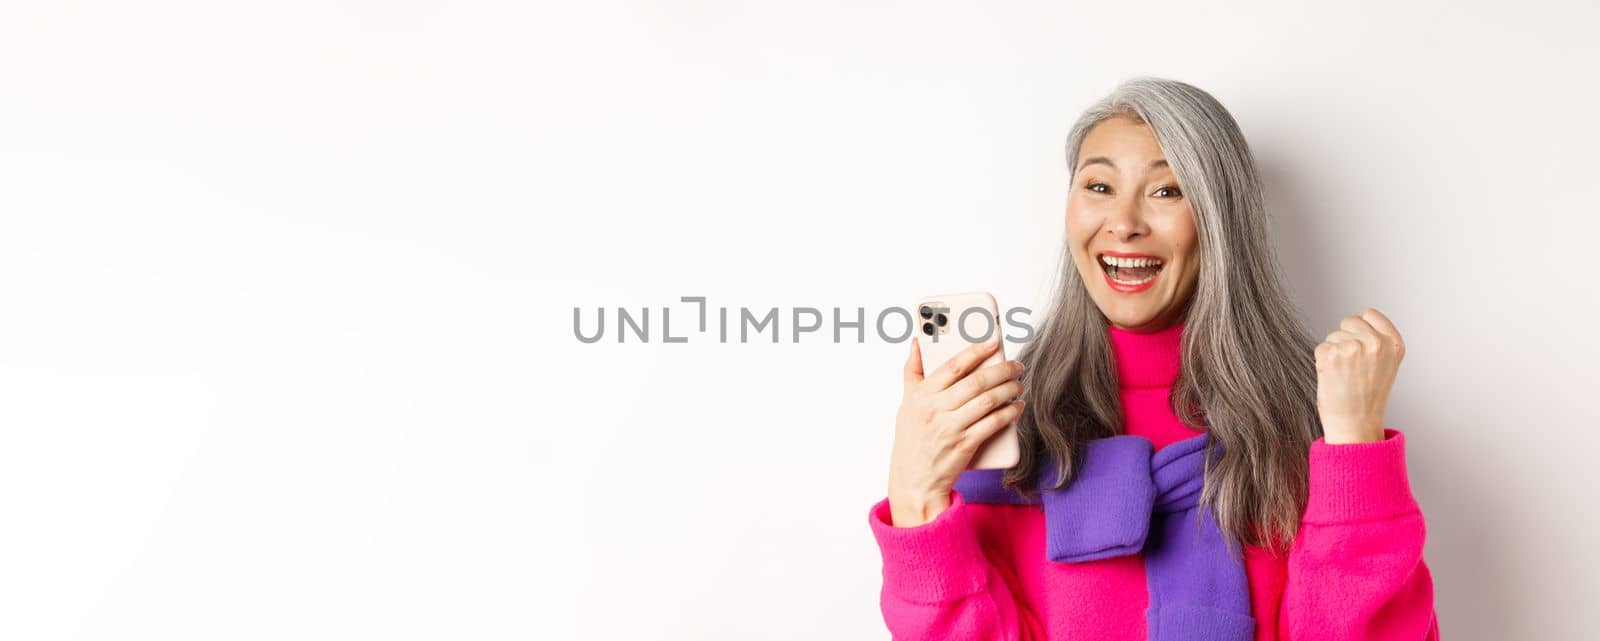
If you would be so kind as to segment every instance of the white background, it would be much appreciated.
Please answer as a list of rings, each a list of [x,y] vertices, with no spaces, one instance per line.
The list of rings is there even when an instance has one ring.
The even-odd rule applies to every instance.
[[[1449,640],[1579,639],[1600,627],[1596,473],[1596,283],[1597,13],[1588,3],[1435,1],[1395,3],[755,3],[173,2],[12,2],[0,9],[0,638],[18,639],[887,639],[877,604],[880,564],[866,512],[883,494],[904,343],[832,344],[828,330],[779,343],[724,344],[696,331],[682,296],[707,296],[711,307],[881,309],[929,292],[988,288],[1007,306],[1043,307],[1062,238],[1065,131],[1081,109],[1131,74],[1178,78],[1213,92],[1238,118],[1263,168],[1288,277],[1318,336],[1369,304],[1391,316],[1409,344],[1388,419],[1408,435],[1410,472],[1425,514],[1443,636]],[[652,308],[651,342],[581,344],[572,333],[573,308]],[[660,342],[662,306],[686,344]]]

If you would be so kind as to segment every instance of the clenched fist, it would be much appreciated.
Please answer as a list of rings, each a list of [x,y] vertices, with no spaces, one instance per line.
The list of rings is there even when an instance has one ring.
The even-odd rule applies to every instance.
[[[1324,430],[1324,441],[1329,444],[1342,444],[1375,442],[1384,439],[1384,416],[1389,395],[1405,352],[1402,338],[1389,319],[1374,308],[1368,307],[1359,315],[1345,317],[1315,350],[1318,407]]]

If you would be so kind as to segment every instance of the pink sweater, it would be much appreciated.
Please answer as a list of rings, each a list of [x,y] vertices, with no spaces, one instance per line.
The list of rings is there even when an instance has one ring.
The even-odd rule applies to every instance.
[[[884,560],[880,607],[888,628],[895,640],[1047,640],[1146,641],[1148,595],[1142,558],[1136,555],[1076,563],[1053,562],[1045,554],[1044,512],[1037,506],[967,503],[953,490],[949,507],[929,523],[911,527],[893,526],[887,497],[872,506],[868,519]],[[1431,576],[1422,556],[1426,525],[1408,484],[1402,432],[1386,427],[1383,442],[1331,445],[1318,438],[1309,451],[1309,495],[1303,523],[1286,558],[1246,545],[1245,561],[1257,641],[1438,641]],[[1155,333],[1138,334],[1110,326],[1128,434],[1147,437],[1157,449],[1200,433],[1180,423],[1167,406],[1169,388],[1178,376],[1182,324]]]

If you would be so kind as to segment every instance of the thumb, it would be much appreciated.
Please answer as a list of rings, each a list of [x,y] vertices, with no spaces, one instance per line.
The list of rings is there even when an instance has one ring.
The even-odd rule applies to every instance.
[[[924,376],[919,346],[917,338],[913,337],[911,341],[911,346],[910,353],[903,368],[903,383],[908,387],[920,383]]]

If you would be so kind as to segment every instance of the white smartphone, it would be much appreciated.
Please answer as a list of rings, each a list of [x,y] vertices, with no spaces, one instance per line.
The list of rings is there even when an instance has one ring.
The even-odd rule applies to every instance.
[[[1006,359],[998,306],[992,294],[980,291],[923,297],[911,309],[924,373],[930,372],[967,347],[992,339],[1000,340],[999,348],[978,367],[1000,363]],[[980,446],[968,464],[967,469],[1001,469],[1013,467],[1020,460],[1020,450],[1014,421],[1002,429]]]

